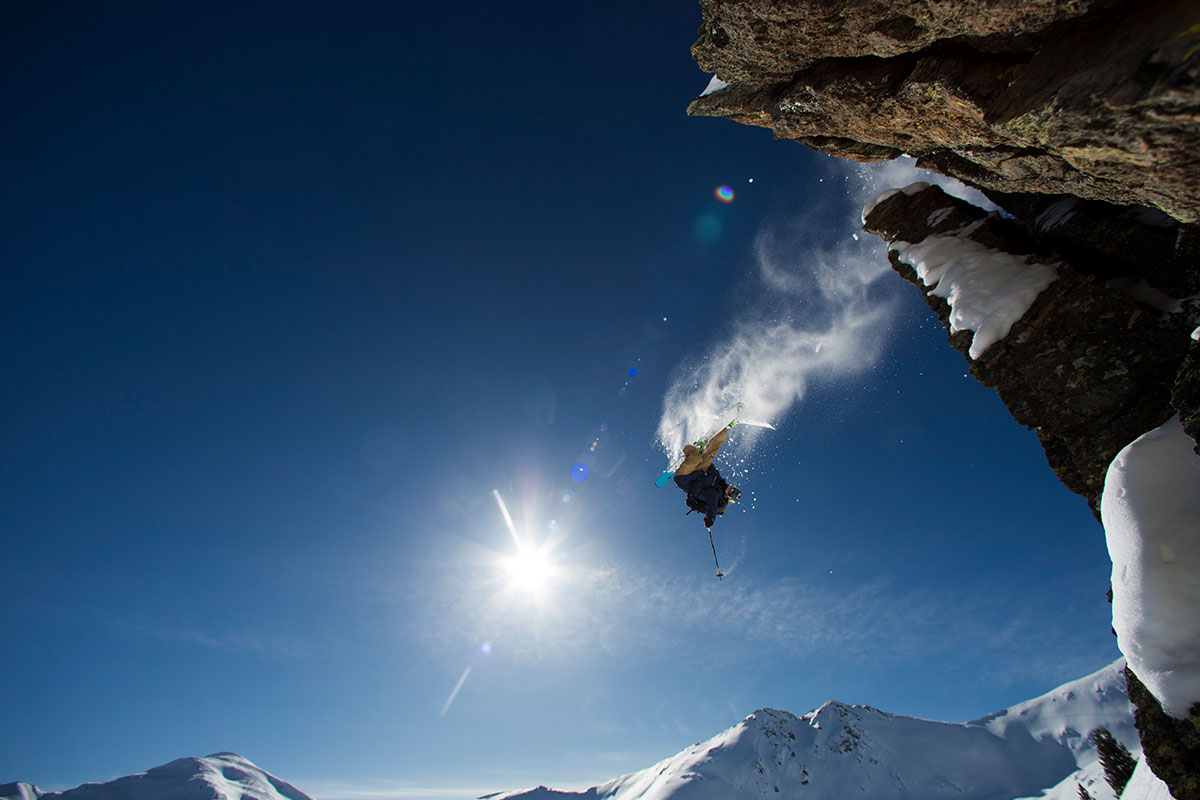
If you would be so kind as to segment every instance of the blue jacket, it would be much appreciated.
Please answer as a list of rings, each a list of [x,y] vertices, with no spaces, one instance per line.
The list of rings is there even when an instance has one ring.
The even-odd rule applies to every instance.
[[[683,475],[675,475],[674,480],[678,487],[701,500],[706,508],[706,515],[714,518],[718,515],[725,482],[715,465],[711,465],[705,470],[699,470]]]

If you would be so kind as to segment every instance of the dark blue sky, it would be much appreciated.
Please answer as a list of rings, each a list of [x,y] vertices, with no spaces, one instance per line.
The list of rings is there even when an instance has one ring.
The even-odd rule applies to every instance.
[[[0,673],[0,778],[59,788],[136,771],[182,756],[233,749],[325,800],[372,780],[488,792],[538,782],[593,782],[648,765],[768,704],[800,713],[832,697],[927,717],[962,720],[1032,696],[1115,658],[1103,601],[1107,568],[1101,531],[1082,504],[1055,481],[1036,443],[966,371],[913,289],[890,277],[873,290],[891,309],[878,358],[847,377],[820,379],[734,469],[755,502],[714,529],[731,575],[714,582],[707,539],[674,490],[651,486],[665,459],[655,435],[667,386],[744,322],[823,313],[763,289],[753,251],[764,228],[792,230],[801,271],[808,252],[835,250],[855,227],[864,179],[855,169],[730,121],[686,118],[683,108],[708,82],[688,56],[700,9],[687,3],[366,5],[21,3],[2,11],[3,302],[2,547],[6,569]],[[498,490],[527,540],[553,542],[560,576],[549,597],[516,599],[498,582],[496,561],[513,546],[492,493]],[[467,666],[473,670],[445,714],[439,714]],[[725,183],[738,195],[728,206],[712,196]],[[570,466],[589,463],[588,481],[571,481]]]

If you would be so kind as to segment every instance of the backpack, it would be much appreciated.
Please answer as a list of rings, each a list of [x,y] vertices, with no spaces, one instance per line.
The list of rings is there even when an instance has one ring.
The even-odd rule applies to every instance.
[[[727,484],[723,479],[719,479],[714,482],[713,486],[717,489],[719,496],[717,512],[718,515],[723,515],[728,505],[728,500],[725,493]],[[703,514],[707,514],[707,507],[703,500],[689,492],[686,495],[686,500],[689,510],[685,515],[689,515],[694,511]]]
[[[689,508],[688,515],[694,511],[703,514],[707,512],[706,504],[696,496],[689,492],[686,496],[686,502]]]

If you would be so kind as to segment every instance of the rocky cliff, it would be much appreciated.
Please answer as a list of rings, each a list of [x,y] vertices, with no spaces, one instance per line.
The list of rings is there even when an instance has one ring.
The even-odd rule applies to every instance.
[[[921,280],[894,243],[914,244],[952,238],[974,242],[989,250],[1015,255],[1024,263],[1048,265],[1056,275],[1004,337],[973,359],[968,353],[974,335],[967,329],[949,335],[949,344],[964,354],[972,376],[998,393],[1017,421],[1037,432],[1053,470],[1069,488],[1085,497],[1097,511],[1109,463],[1126,444],[1178,413],[1173,396],[1193,408],[1198,400],[1190,381],[1180,386],[1179,375],[1191,349],[1200,346],[1189,337],[1195,325],[1176,297],[1200,293],[1200,231],[1161,217],[1145,222],[1143,212],[1061,198],[1044,209],[1034,203],[1030,222],[988,213],[929,185],[921,189],[896,193],[875,205],[865,220],[865,229],[893,244],[889,254],[894,270],[921,290],[926,301],[950,330],[950,305]],[[1167,255],[1148,245],[1142,254],[1121,252],[1137,241],[1177,243]],[[1151,274],[1163,267],[1165,254],[1179,262],[1179,269],[1164,278]]]
[[[1178,414],[1200,453],[1200,318],[1200,80],[1200,5],[1193,0],[1140,3],[1117,0],[981,0],[953,3],[883,0],[783,2],[776,0],[701,0],[704,21],[692,52],[700,66],[720,79],[687,110],[764,127],[827,154],[863,161],[914,155],[918,164],[982,189],[1005,213],[989,213],[932,188],[917,186],[884,197],[864,214],[865,229],[889,241],[889,260],[900,275],[918,287],[980,382],[996,390],[1016,419],[1037,432],[1056,475],[1097,511],[1109,462],[1131,440]],[[917,274],[947,248],[969,257],[957,259],[1040,276],[1024,304],[1008,320],[987,319],[972,331],[954,323],[951,306]],[[1131,678],[1147,760],[1179,800],[1200,797],[1200,714],[1175,721]]]
[[[1073,195],[1085,199],[1157,207],[1181,221],[1200,221],[1200,6],[1189,0],[1146,3],[1105,0],[979,0],[954,3],[893,0],[782,2],[775,0],[701,0],[705,20],[692,51],[697,63],[729,85],[693,101],[687,111],[771,128],[778,138],[793,139],[828,154],[860,160],[890,159],[904,153],[917,157],[920,165],[984,188],[1006,192]]]

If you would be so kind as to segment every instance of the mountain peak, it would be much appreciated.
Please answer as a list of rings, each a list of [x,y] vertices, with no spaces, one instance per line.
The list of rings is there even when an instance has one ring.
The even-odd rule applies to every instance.
[[[287,783],[267,773],[245,757],[231,752],[223,752],[204,757],[184,757],[140,773],[103,784],[88,784],[60,793],[41,793],[42,800],[313,800],[309,796]]]
[[[639,772],[618,778],[581,793],[559,792],[541,787],[535,790],[501,795],[508,800],[544,800],[570,797],[591,800],[638,800],[687,796],[688,800],[749,800],[764,795],[842,797],[877,797],[971,800],[1037,796],[1085,765],[1091,767],[1097,758],[1087,736],[1094,727],[1108,727],[1120,741],[1137,746],[1120,662],[1039,697],[970,723],[938,722],[890,714],[869,706],[830,701],[800,717],[778,709],[760,708],[727,730]]]

